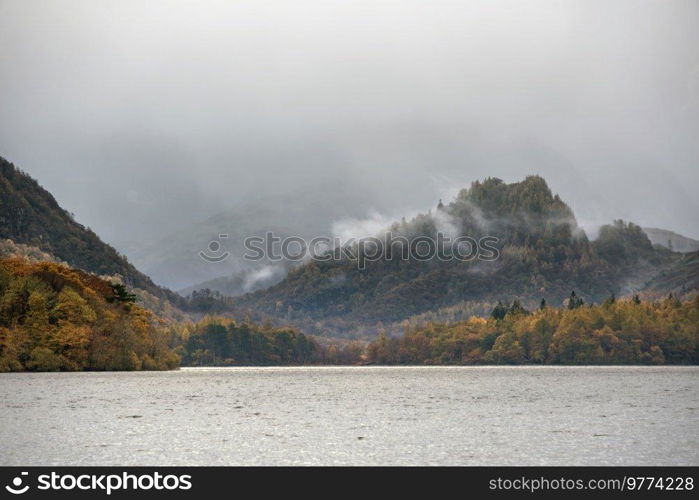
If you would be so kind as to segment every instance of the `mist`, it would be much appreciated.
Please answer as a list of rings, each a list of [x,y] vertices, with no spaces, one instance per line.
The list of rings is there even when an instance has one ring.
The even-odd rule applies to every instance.
[[[79,220],[122,251],[177,233],[191,232],[200,221],[256,200],[273,200],[315,185],[341,185],[346,197],[357,196],[356,220],[337,218],[336,232],[348,233],[348,221],[385,222],[395,214],[410,214],[449,199],[473,180],[493,176],[512,182],[537,173],[572,207],[581,226],[593,226],[621,218],[699,238],[697,188],[699,181],[699,4],[695,1],[405,1],[149,1],[25,1],[0,0],[0,154],[40,181]],[[332,204],[317,208],[332,214]]]

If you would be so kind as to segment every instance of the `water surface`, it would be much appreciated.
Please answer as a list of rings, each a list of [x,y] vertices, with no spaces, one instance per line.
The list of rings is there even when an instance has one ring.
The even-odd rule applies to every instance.
[[[0,465],[348,465],[440,464],[451,465],[699,465],[699,367],[321,367],[313,368],[244,368],[184,369],[173,372],[59,373],[0,374]]]

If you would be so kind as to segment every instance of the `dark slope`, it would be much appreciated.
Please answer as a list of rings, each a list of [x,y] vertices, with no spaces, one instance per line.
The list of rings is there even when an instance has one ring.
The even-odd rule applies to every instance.
[[[140,272],[112,247],[102,241],[94,232],[75,221],[67,211],[60,207],[52,195],[28,175],[18,169],[11,163],[0,156],[0,239],[8,239],[20,244],[30,245],[50,254],[76,268],[100,275],[120,275],[129,286],[145,290],[158,297],[178,304],[182,299],[173,292],[155,285],[149,277]]]

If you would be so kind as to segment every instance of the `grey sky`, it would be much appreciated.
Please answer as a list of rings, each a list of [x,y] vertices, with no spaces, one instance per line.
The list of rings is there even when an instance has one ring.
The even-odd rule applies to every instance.
[[[120,249],[129,249],[141,238],[153,241],[173,231],[185,232],[198,221],[252,199],[270,197],[314,184],[339,182],[344,189],[373,194],[377,202],[362,201],[367,211],[398,213],[426,207],[478,178],[495,175],[509,181],[539,172],[572,207],[584,225],[622,218],[699,238],[697,190],[699,176],[699,2],[690,0],[478,1],[192,1],[46,1],[0,0],[0,153],[33,175],[82,221]]]

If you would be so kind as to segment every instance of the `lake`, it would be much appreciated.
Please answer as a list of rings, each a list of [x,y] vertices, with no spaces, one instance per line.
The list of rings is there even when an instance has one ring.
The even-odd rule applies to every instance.
[[[170,372],[50,373],[0,374],[0,465],[560,465],[699,465],[699,367],[336,367],[252,368],[193,368]]]

